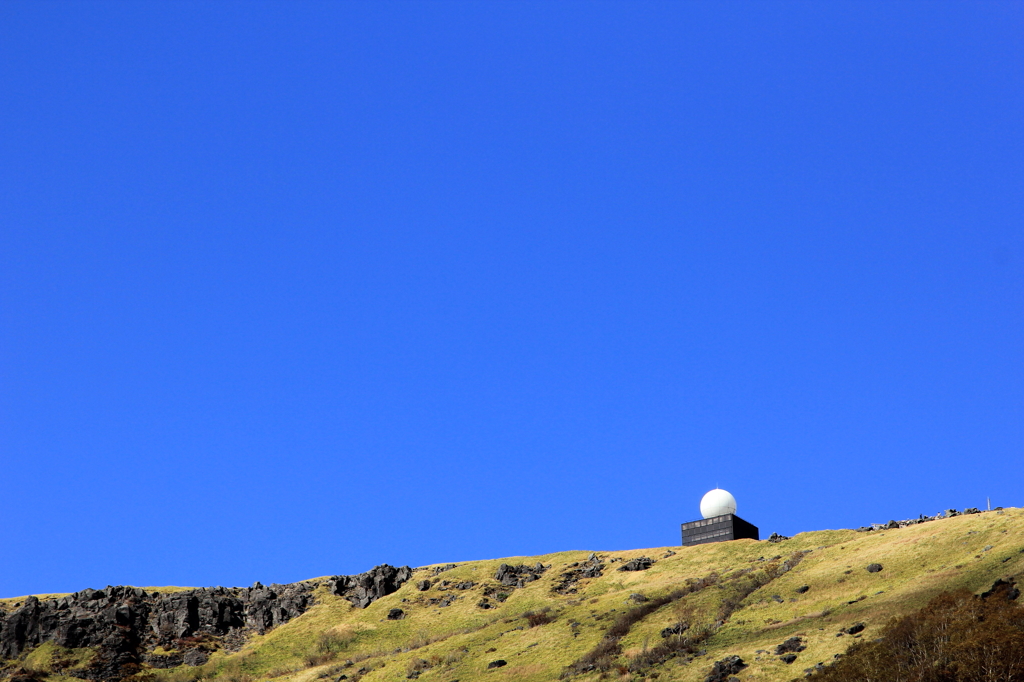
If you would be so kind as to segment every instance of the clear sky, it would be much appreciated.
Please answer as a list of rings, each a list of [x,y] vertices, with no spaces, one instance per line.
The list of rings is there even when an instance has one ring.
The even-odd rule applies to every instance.
[[[740,514],[767,534],[864,525],[957,507],[1024,504],[1024,5],[1019,3],[425,2],[2,2],[0,14],[0,597],[117,584],[242,585],[360,572],[380,563],[417,565],[578,549],[612,550],[679,544],[679,523],[699,517],[698,499],[717,484],[737,495]]]

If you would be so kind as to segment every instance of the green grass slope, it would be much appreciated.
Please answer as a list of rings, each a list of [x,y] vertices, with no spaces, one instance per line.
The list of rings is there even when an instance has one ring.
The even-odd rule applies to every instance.
[[[979,592],[999,578],[1024,573],[1024,509],[1010,509],[944,519],[900,529],[862,533],[847,531],[806,532],[778,544],[741,540],[686,548],[673,547],[597,553],[606,562],[602,577],[579,581],[575,595],[555,592],[563,573],[592,553],[583,551],[462,563],[435,576],[435,567],[422,567],[401,589],[361,610],[323,590],[314,608],[276,630],[251,638],[239,652],[216,652],[205,666],[146,672],[158,681],[182,682],[212,677],[227,682],[257,681],[308,682],[340,679],[374,681],[417,679],[428,682],[490,680],[545,681],[558,679],[574,661],[599,659],[604,671],[578,666],[572,680],[618,679],[703,682],[715,661],[738,654],[749,666],[737,675],[742,680],[771,682],[796,679],[818,662],[827,664],[859,638],[872,638],[891,617],[922,607],[935,594],[961,586]],[[539,579],[517,589],[501,588],[494,578],[500,563],[550,566]],[[698,643],[669,657],[659,650],[662,630],[682,621],[690,625],[685,634]],[[801,637],[806,647],[790,665],[773,653],[776,645],[793,636]],[[472,588],[418,591],[416,581],[426,579],[476,583]],[[618,572],[625,561],[642,555],[656,561],[647,571]],[[837,636],[840,631],[860,622],[866,626],[860,634]],[[403,609],[404,618],[388,620],[390,609]],[[605,655],[586,656],[605,642]],[[435,601],[449,595],[456,599],[444,607]],[[487,591],[492,609],[478,606]],[[865,570],[873,562],[884,566],[879,573]],[[489,670],[488,663],[500,660],[507,664]]]

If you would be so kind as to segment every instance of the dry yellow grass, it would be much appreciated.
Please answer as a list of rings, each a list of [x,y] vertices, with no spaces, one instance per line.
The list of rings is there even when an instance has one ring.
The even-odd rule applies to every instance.
[[[551,590],[570,563],[586,561],[589,551],[466,562],[437,577],[454,582],[473,581],[477,586],[465,591],[417,591],[415,581],[432,576],[433,567],[421,568],[403,588],[360,611],[341,598],[320,591],[317,605],[302,616],[262,636],[253,637],[241,651],[228,655],[219,652],[202,669],[159,672],[167,681],[211,677],[234,682],[274,679],[283,682],[314,682],[346,675],[367,681],[404,680],[416,668],[423,682],[490,680],[556,681],[567,665],[595,647],[616,617],[636,605],[629,595],[639,593],[653,599],[678,589],[687,581],[718,573],[726,583],[743,568],[762,572],[775,556],[806,552],[797,567],[747,595],[723,624],[715,624],[724,599],[732,592],[726,587],[711,587],[664,605],[634,625],[621,641],[620,663],[661,643],[660,629],[682,620],[714,630],[702,647],[707,653],[688,662],[676,657],[646,672],[657,672],[659,682],[702,682],[714,661],[736,653],[749,664],[739,679],[777,682],[802,677],[804,669],[831,660],[857,638],[835,634],[858,621],[868,625],[861,637],[871,637],[890,617],[918,608],[939,592],[961,585],[978,592],[1000,577],[1016,575],[1024,571],[1024,510],[1012,509],[935,521],[902,529],[862,533],[846,530],[807,532],[779,544],[743,540],[687,548],[671,547],[598,553],[606,560],[603,577],[580,582],[576,595],[558,595]],[[486,610],[477,605],[500,563],[551,565],[540,579],[510,593],[506,601]],[[794,635],[802,637],[807,647],[790,666],[771,653],[776,645]],[[658,560],[652,568],[639,572],[619,572],[613,557],[624,561],[642,555]],[[324,661],[313,658],[324,632],[336,633],[335,658]],[[547,608],[554,621],[531,628],[522,614]],[[458,600],[443,609],[427,601],[442,594],[457,594]],[[403,608],[407,617],[392,621],[385,617],[390,609]],[[881,573],[866,572],[869,563],[883,564]],[[487,663],[500,659],[508,664],[488,671]],[[597,673],[572,678],[595,681]],[[621,678],[614,669],[606,679]]]

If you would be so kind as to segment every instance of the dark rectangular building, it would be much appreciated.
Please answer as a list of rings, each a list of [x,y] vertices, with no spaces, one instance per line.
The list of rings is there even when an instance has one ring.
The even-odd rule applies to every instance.
[[[739,539],[750,539],[759,540],[759,531],[757,527],[733,514],[727,514],[682,524],[682,545],[686,546]]]

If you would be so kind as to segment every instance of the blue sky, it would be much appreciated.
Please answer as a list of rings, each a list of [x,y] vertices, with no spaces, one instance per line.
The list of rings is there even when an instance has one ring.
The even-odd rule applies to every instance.
[[[697,518],[699,497],[717,484],[735,493],[741,514],[767,534],[863,525],[956,507],[1024,504],[1024,201],[1024,6],[1018,3],[368,3],[4,2],[0,10],[0,511],[4,529],[0,596],[114,585],[246,585],[362,571],[382,562],[411,565],[582,549],[620,549],[678,544],[679,523]]]

